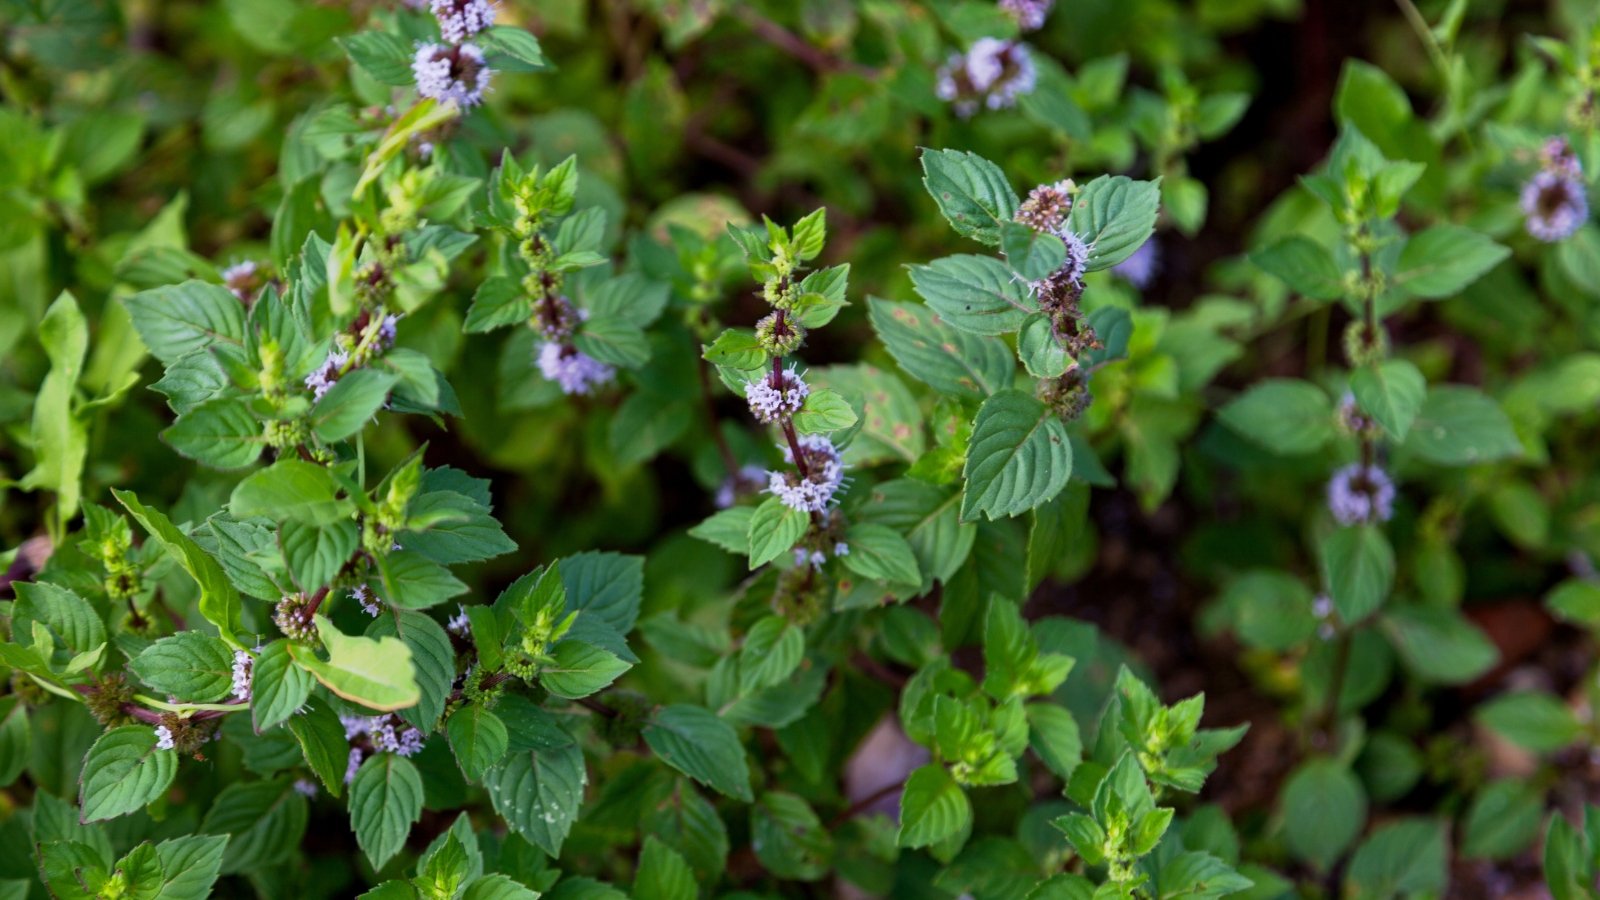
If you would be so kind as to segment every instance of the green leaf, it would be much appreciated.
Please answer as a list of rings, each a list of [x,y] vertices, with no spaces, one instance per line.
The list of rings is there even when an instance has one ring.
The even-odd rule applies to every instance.
[[[1056,339],[1053,326],[1049,316],[1037,312],[1026,319],[1020,329],[1017,340],[1017,353],[1029,374],[1037,378],[1057,378],[1066,371],[1069,358],[1065,350]]]
[[[413,84],[415,80],[412,67],[415,51],[411,44],[397,35],[373,29],[364,31],[336,40],[353,62],[381,83],[392,86],[403,87]]]
[[[1421,409],[1427,389],[1424,376],[1412,363],[1399,359],[1389,359],[1375,365],[1358,368],[1351,377],[1351,389],[1361,409],[1370,415],[1397,441],[1403,441]]]
[[[1330,252],[1320,244],[1306,237],[1296,234],[1250,254],[1250,261],[1263,270],[1285,282],[1292,290],[1311,299],[1332,300],[1344,296],[1346,289],[1343,275]]]
[[[907,780],[901,800],[899,828],[896,839],[897,846],[913,848],[925,847],[955,838],[969,831],[972,824],[972,809],[968,798],[962,789],[941,766],[931,764],[917,768]]]
[[[1388,596],[1393,584],[1395,569],[1394,555],[1387,539],[1379,528],[1367,524],[1333,530],[1320,543],[1320,560],[1326,585],[1342,620],[1349,625],[1360,622],[1381,607]]]
[[[906,372],[942,393],[981,398],[1011,385],[1014,369],[1011,354],[1002,341],[991,337],[976,335],[947,325],[928,307],[920,304],[868,298],[869,314],[874,329],[889,352]]]
[[[366,631],[366,637],[379,638],[387,636],[398,637],[410,650],[421,698],[416,705],[400,710],[400,717],[426,734],[434,731],[439,718],[443,713],[456,675],[456,654],[450,638],[444,628],[426,614],[408,609],[397,609],[373,621]]]
[[[560,560],[559,567],[566,611],[580,611],[593,618],[598,618],[619,634],[625,634],[632,630],[642,602],[644,559],[638,556],[590,551],[565,557]]]
[[[1600,583],[1574,578],[1561,583],[1545,597],[1544,604],[1553,615],[1562,620],[1574,624],[1589,627],[1600,626]]]
[[[298,459],[286,458],[251,474],[236,486],[229,501],[229,512],[236,519],[243,520],[259,516],[278,522],[294,520],[313,525],[325,525],[349,518],[354,508],[349,501],[339,499],[340,486],[329,471],[320,465]]]
[[[646,837],[630,895],[635,900],[697,900],[699,895],[694,873],[682,856],[653,835]]]
[[[791,549],[805,534],[811,522],[808,513],[793,509],[776,497],[769,497],[758,506],[750,519],[748,540],[749,554],[749,566],[752,570],[776,558]]]
[[[1508,859],[1528,849],[1537,838],[1544,816],[1544,799],[1541,791],[1518,780],[1509,778],[1491,782],[1478,791],[1466,814],[1462,829],[1461,853],[1464,857],[1480,859]]]
[[[489,63],[494,69],[510,72],[532,72],[546,69],[548,65],[536,37],[522,28],[501,25],[492,27],[478,34],[474,39],[490,56]]]
[[[238,592],[219,563],[205,552],[195,541],[177,529],[165,515],[142,504],[132,492],[112,489],[113,494],[150,536],[194,578],[200,589],[199,610],[207,620],[218,627],[222,638],[232,646],[239,647],[236,635],[241,629],[241,602]]]
[[[162,882],[156,896],[164,900],[204,900],[212,895],[212,888],[219,875],[225,849],[230,838],[224,836],[206,836],[194,835],[163,841],[154,847],[163,872]]]
[[[1373,897],[1443,895],[1448,883],[1448,838],[1443,823],[1420,818],[1391,822],[1375,830],[1360,846],[1349,864],[1347,882],[1354,896]]]
[[[348,770],[350,745],[340,718],[322,698],[309,698],[302,711],[288,720],[289,728],[298,743],[307,765],[333,797],[339,797],[343,791]]]
[[[696,706],[673,704],[660,709],[643,731],[644,739],[654,753],[664,762],[698,782],[731,797],[748,803],[753,799],[744,749],[732,727],[708,710]]]
[[[541,895],[503,874],[491,874],[478,879],[470,884],[466,892],[462,896],[462,900],[537,900]]]
[[[891,528],[877,524],[863,523],[850,526],[844,538],[850,552],[841,558],[847,569],[864,578],[904,585],[921,585],[922,576],[912,547],[903,536]]]
[[[1494,401],[1477,390],[1462,386],[1449,385],[1431,388],[1402,448],[1438,465],[1459,466],[1489,462],[1521,455],[1522,447],[1508,418]]]
[[[1160,181],[1136,181],[1125,176],[1103,176],[1090,181],[1074,199],[1067,226],[1090,246],[1086,271],[1097,271],[1113,267],[1129,258],[1153,233],[1160,202]]]
[[[227,470],[248,467],[259,458],[265,446],[262,424],[255,419],[244,402],[233,399],[215,399],[201,404],[182,414],[161,436],[180,454],[210,467]]]
[[[1433,226],[1409,239],[1402,250],[1391,282],[1393,286],[1418,297],[1434,299],[1456,295],[1507,257],[1511,251],[1486,236],[1461,226],[1443,224]]]
[[[134,672],[147,685],[159,693],[175,696],[189,702],[213,702],[230,695],[232,688],[233,653],[224,641],[193,631],[187,631],[159,640],[145,648],[130,664]]]
[[[523,289],[517,280],[503,276],[491,276],[483,281],[475,293],[463,327],[469,333],[484,333],[504,326],[524,324],[531,319],[534,310],[532,299]]]
[[[509,746],[508,734],[504,723],[482,703],[473,703],[462,706],[446,720],[446,732],[450,745],[464,776],[471,782],[479,782],[488,770],[503,758]]]
[[[309,673],[295,665],[290,655],[288,639],[277,639],[268,644],[257,654],[252,668],[251,707],[254,728],[258,733],[286,720],[304,705],[310,693],[314,680]]]
[[[1017,280],[1005,264],[991,257],[968,255],[957,255],[936,260],[926,265],[912,265],[909,270],[915,290],[944,322],[957,329],[979,335],[998,335],[1016,331],[1028,315],[1037,311],[1037,306],[1027,295],[1027,285]]]
[[[430,608],[467,592],[469,588],[445,567],[414,550],[398,550],[389,553],[378,560],[378,567],[381,574],[384,598],[399,607],[414,610]]]
[[[358,548],[360,540],[359,528],[354,521],[341,521],[321,526],[290,520],[281,526],[279,536],[283,556],[297,585],[308,592],[330,583]]]
[[[43,487],[57,493],[56,517],[63,523],[76,515],[80,503],[82,475],[87,455],[87,431],[85,423],[74,410],[76,393],[88,341],[88,327],[76,301],[70,293],[63,292],[50,306],[38,324],[38,336],[50,361],[50,367],[34,400],[31,434],[36,465],[23,480],[22,486],[31,489]]]
[[[936,150],[923,148],[921,162],[925,175],[923,183],[944,216],[958,233],[991,246],[998,246],[1002,227],[1014,217],[1019,201],[1004,174],[998,166],[972,153],[950,150]]]
[[[789,677],[801,664],[805,649],[804,629],[792,625],[781,616],[766,616],[757,622],[746,636],[738,656],[739,694],[749,694],[780,683]]]
[[[1300,455],[1316,451],[1333,438],[1336,432],[1332,406],[1327,394],[1311,383],[1289,379],[1265,379],[1226,404],[1218,413],[1219,420],[1245,438],[1278,455]]]
[[[530,841],[552,857],[557,857],[579,813],[583,800],[583,787],[587,780],[582,751],[575,743],[546,750],[514,751],[485,775],[484,782],[496,810],[512,830]]]
[[[1410,605],[1396,607],[1385,613],[1381,621],[1385,631],[1409,669],[1423,681],[1445,684],[1460,684],[1472,681],[1486,672],[1497,662],[1499,655],[1493,643],[1456,610]]]
[[[392,711],[415,705],[422,698],[413,668],[411,648],[397,638],[387,637],[376,639],[343,635],[325,617],[318,615],[315,620],[321,640],[329,655],[326,661],[320,659],[310,647],[292,643],[288,649],[295,662],[338,696],[378,711]]]
[[[550,654],[550,662],[543,664],[539,671],[539,683],[552,694],[565,699],[578,699],[589,696],[608,686],[630,668],[630,664],[604,649],[581,641],[567,640],[555,646]]]
[[[688,531],[691,536],[708,542],[737,555],[748,555],[750,543],[750,525],[756,510],[750,506],[734,506],[719,511]]]
[[[1572,744],[1582,736],[1584,729],[1572,710],[1555,696],[1537,691],[1521,691],[1501,695],[1476,710],[1475,717],[1481,724],[1518,746],[1540,753],[1554,752]]]
[[[752,331],[744,329],[726,329],[711,344],[704,347],[703,356],[705,360],[716,365],[742,370],[755,370],[766,366],[770,358]]]
[[[407,759],[392,753],[378,753],[366,760],[357,771],[350,785],[349,806],[351,823],[359,846],[375,868],[380,868],[402,849],[412,826],[420,819],[423,802],[423,782],[415,766]]]
[[[371,368],[360,368],[348,372],[339,378],[321,399],[317,401],[311,412],[312,431],[323,441],[331,443],[344,440],[357,434],[386,403],[389,392],[400,379],[397,375]]]
[[[47,658],[53,651],[54,643],[58,642],[73,654],[89,652],[107,641],[105,627],[94,607],[86,600],[66,588],[46,582],[17,582],[12,584],[17,597],[11,612],[11,630],[14,642],[24,647],[35,647]],[[42,643],[34,638],[35,625],[44,626],[52,640]]]
[[[1067,781],[1082,760],[1083,750],[1079,728],[1070,711],[1060,706],[1048,703],[1033,703],[1025,706],[1024,710],[1029,727],[1029,746],[1050,771]]]
[[[115,818],[135,812],[161,797],[170,785],[177,771],[176,751],[156,749],[157,738],[153,728],[141,725],[127,725],[108,730],[95,741],[84,760],[80,783],[79,806],[83,823]]]
[[[1061,268],[1065,260],[1066,248],[1061,238],[1051,233],[1038,231],[1026,225],[1015,222],[1007,222],[1001,228],[1001,247],[1008,263],[1017,274],[1027,281],[1036,282],[1054,273]]]
[[[856,412],[841,395],[831,390],[820,388],[810,392],[806,398],[801,409],[793,416],[793,424],[798,432],[804,434],[828,433],[853,426],[857,420]]]
[[[601,362],[623,368],[638,368],[650,360],[650,348],[644,332],[640,327],[627,319],[620,317],[592,317],[583,323],[573,339],[575,346],[584,353]]]
[[[1280,807],[1285,829],[1284,836],[1290,852],[1299,859],[1309,862],[1323,871],[1339,859],[1364,828],[1367,811],[1367,798],[1359,780],[1341,763],[1327,758],[1316,758],[1301,764],[1285,783],[1280,801]]]
[[[1049,501],[1064,488],[1071,473],[1072,455],[1065,427],[1052,411],[1032,396],[1015,390],[1005,390],[992,395],[980,408],[973,425],[964,472],[966,487],[961,513],[962,521],[972,521],[981,513],[991,519],[1014,516]]]
[[[298,847],[304,835],[308,818],[308,801],[293,788],[293,778],[281,777],[267,781],[235,782],[228,785],[217,795],[199,829],[203,833],[228,836],[228,842],[220,864],[222,874],[245,872],[287,861]]]
[[[245,335],[244,307],[230,291],[221,285],[192,280],[178,285],[171,285],[140,292],[124,299],[134,324],[146,346],[165,365],[170,366],[181,358],[216,343],[242,346]]]
[[[0,699],[0,787],[5,787],[15,782],[30,761],[31,733],[27,708],[15,694]]]
[[[791,793],[773,791],[763,794],[750,812],[752,844],[763,867],[777,878],[798,881],[818,881],[829,873],[833,861],[834,845],[832,837],[812,808],[803,798]]]

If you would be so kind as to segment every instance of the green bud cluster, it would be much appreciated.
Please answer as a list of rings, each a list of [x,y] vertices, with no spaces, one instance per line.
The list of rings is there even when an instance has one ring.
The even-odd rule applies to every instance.
[[[105,675],[96,682],[93,690],[87,692],[84,696],[85,707],[103,726],[110,727],[131,723],[132,719],[124,709],[125,704],[132,703],[135,691],[133,687],[122,673],[116,672]]]

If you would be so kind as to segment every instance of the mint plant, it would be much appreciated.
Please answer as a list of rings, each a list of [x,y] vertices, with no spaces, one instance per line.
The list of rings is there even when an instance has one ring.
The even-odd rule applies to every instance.
[[[829,3],[485,0],[11,3],[0,12],[0,897],[888,898],[1596,896],[1593,766],[1599,486],[1588,449],[1600,406],[1600,231],[1592,222],[1600,32],[1583,4],[1509,11],[1449,0],[1341,11],[1340,28],[1282,2],[1063,4],[1042,0],[833,0]]]

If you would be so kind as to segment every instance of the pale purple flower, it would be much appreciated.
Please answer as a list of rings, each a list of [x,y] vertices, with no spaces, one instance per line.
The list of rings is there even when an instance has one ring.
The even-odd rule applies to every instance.
[[[412,66],[418,91],[421,96],[467,108],[480,104],[489,86],[492,71],[486,64],[483,52],[476,45],[469,43],[447,46],[429,43],[418,44]]]
[[[357,747],[352,747],[347,758],[347,769],[344,778],[344,784],[351,784],[364,759],[365,755],[364,751]]]
[[[341,724],[345,727],[346,739],[355,744],[364,736],[374,752],[392,752],[409,757],[421,750],[425,737],[420,731],[395,715],[387,714],[373,717],[366,717],[350,715],[340,715]]]
[[[397,326],[400,316],[393,314],[387,314],[381,322],[378,331],[378,339],[383,349],[387,349],[393,346],[397,335]]]
[[[1337,470],[1327,485],[1327,500],[1330,512],[1339,524],[1345,526],[1390,520],[1397,491],[1392,481],[1380,466],[1355,463]]]
[[[175,748],[174,738],[170,729],[165,725],[157,725],[154,729],[157,740],[156,749],[167,750],[171,750]]]
[[[719,487],[715,496],[715,503],[719,509],[724,509],[732,506],[740,496],[759,492],[763,490],[767,481],[767,470],[763,467],[755,465],[744,465],[736,474],[725,479]]]
[[[1580,177],[1549,169],[1536,173],[1523,189],[1520,200],[1521,207],[1526,216],[1526,228],[1531,235],[1545,242],[1558,242],[1571,236],[1588,220],[1589,212],[1584,184]]]
[[[843,465],[838,452],[828,438],[822,435],[804,435],[797,440],[808,471],[804,478],[796,471],[769,471],[767,490],[793,509],[804,512],[822,512],[832,504],[836,493],[844,482]],[[783,446],[785,461],[792,465],[796,462],[790,448]]]
[[[495,7],[485,0],[431,0],[429,6],[437,20],[443,37],[451,43],[458,43],[492,26],[495,18]]]
[[[1147,287],[1161,268],[1161,255],[1158,244],[1152,239],[1144,243],[1127,258],[1112,268],[1112,273],[1125,279],[1136,288],[1143,289]]]
[[[307,376],[304,382],[306,387],[313,391],[315,399],[320,400],[337,381],[343,368],[350,361],[349,353],[336,344],[330,351],[323,365]]]
[[[351,597],[359,602],[364,612],[373,617],[377,617],[381,611],[381,604],[376,596],[365,582],[351,589]]]
[[[977,40],[965,54],[955,53],[937,73],[936,92],[940,99],[951,102],[957,114],[964,118],[972,115],[982,106],[991,109],[1000,109],[1015,105],[1017,98],[1032,91],[1036,85],[1037,73],[1027,47],[1018,42],[986,37]]]
[[[809,388],[793,365],[778,376],[782,380],[775,386],[771,375],[764,376],[746,385],[746,397],[753,416],[763,423],[770,423],[792,416],[801,409],[809,392]]]
[[[1025,31],[1036,30],[1042,26],[1053,5],[1054,0],[999,0],[999,6],[1016,20],[1020,28]]]
[[[836,557],[841,557],[848,556],[850,551],[848,543],[843,542],[837,542],[833,548],[833,552]]]
[[[546,342],[539,349],[537,361],[541,372],[545,378],[558,384],[564,393],[571,395],[592,393],[596,388],[613,380],[615,373],[614,368],[596,360],[572,346]]]
[[[1086,273],[1090,248],[1083,238],[1063,226],[1056,231],[1056,236],[1063,241],[1066,251],[1061,267],[1051,278],[1062,280],[1075,284],[1081,284],[1083,277]]]
[[[296,792],[307,798],[315,798],[318,793],[318,788],[315,782],[310,779],[304,778],[300,778],[293,783],[293,787]]]
[[[470,620],[463,607],[458,605],[459,612],[448,619],[446,627],[449,632],[463,639],[468,638],[470,633]]]
[[[245,260],[228,267],[221,272],[222,283],[241,301],[250,301],[258,284],[258,265],[253,261]]]
[[[251,654],[241,649],[234,651],[234,659],[232,667],[232,695],[235,699],[248,702],[251,698],[254,659]]]

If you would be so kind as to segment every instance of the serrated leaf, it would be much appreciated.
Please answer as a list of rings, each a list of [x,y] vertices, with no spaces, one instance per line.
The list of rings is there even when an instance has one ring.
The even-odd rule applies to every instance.
[[[81,819],[86,823],[119,817],[138,811],[165,793],[177,772],[177,755],[174,751],[156,749],[157,737],[152,727],[138,725],[129,725],[110,729],[96,740],[85,757],[80,782],[79,804]]]
[[[1103,176],[1086,184],[1075,198],[1069,216],[1068,227],[1090,246],[1086,271],[1097,271],[1115,266],[1128,258],[1152,235],[1160,204],[1160,181],[1136,181],[1125,176]]]
[[[744,749],[732,727],[711,712],[701,707],[674,703],[660,709],[643,731],[644,740],[662,761],[698,782],[747,803],[753,799]]]
[[[1064,488],[1071,473],[1072,455],[1065,427],[1050,409],[1030,395],[1014,390],[997,392],[982,404],[974,421],[964,471],[966,489],[961,512],[961,521],[970,521],[982,514],[993,520],[1016,515],[1049,501]]]
[[[392,753],[378,753],[366,760],[357,771],[350,785],[349,805],[351,825],[361,849],[375,868],[380,868],[403,847],[410,829],[420,818],[423,802],[423,782],[415,766],[407,759]]]

